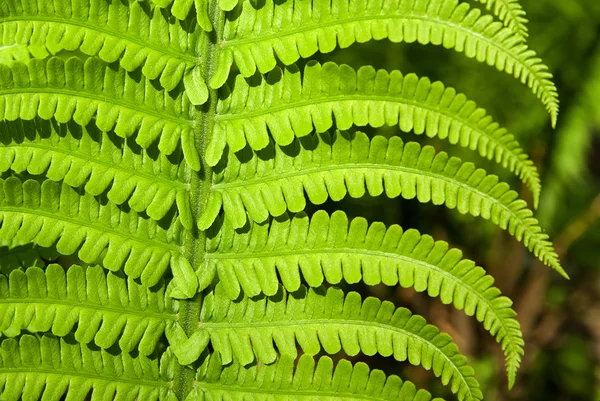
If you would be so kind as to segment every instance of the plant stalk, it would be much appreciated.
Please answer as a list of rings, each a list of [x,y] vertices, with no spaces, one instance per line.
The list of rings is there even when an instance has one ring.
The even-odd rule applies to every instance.
[[[195,145],[201,159],[201,171],[197,173],[187,167],[187,175],[190,191],[193,218],[196,222],[206,206],[211,189],[213,172],[212,167],[207,164],[205,158],[206,149],[213,131],[218,98],[218,90],[209,88],[209,98],[205,104],[196,108],[195,121]],[[204,81],[208,85],[216,67],[223,31],[225,14],[218,5],[218,0],[211,0],[209,4],[209,15],[213,28],[212,32],[202,32],[203,42],[200,51],[204,63],[199,64]],[[191,232],[188,232],[183,252],[195,269],[205,263],[206,241],[206,233],[194,227]],[[197,294],[193,299],[180,301],[179,318],[179,323],[189,337],[198,329],[202,298],[201,294]],[[180,365],[177,372],[174,383],[174,390],[179,400],[183,401],[192,388],[194,381],[194,370]]]

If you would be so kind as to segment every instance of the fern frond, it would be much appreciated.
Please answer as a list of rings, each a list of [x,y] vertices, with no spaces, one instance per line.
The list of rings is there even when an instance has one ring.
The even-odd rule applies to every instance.
[[[155,288],[151,291],[137,283],[131,278],[127,279],[111,273],[106,274],[100,266],[84,268],[74,265],[66,271],[60,265],[49,265],[45,271],[37,267],[30,267],[24,271],[15,270],[7,278],[0,275],[0,333],[13,338],[25,331],[32,333],[50,332],[57,336],[67,336],[77,326],[73,337],[80,343],[87,344],[93,341],[100,348],[109,348],[117,343],[123,352],[131,352],[137,349],[141,355],[146,356],[154,352],[156,345],[168,322],[174,320],[174,306],[170,297],[165,297],[164,288]]]
[[[485,5],[487,9],[492,11],[503,23],[524,38],[527,38],[528,34],[526,13],[523,9],[520,3],[520,0],[476,0]]]
[[[166,228],[156,222],[134,212],[122,210],[116,205],[86,194],[80,194],[70,186],[46,180],[41,183],[33,180],[22,182],[16,177],[0,180],[0,245],[17,245],[31,243],[46,247],[55,245],[58,252],[64,255],[77,254],[80,259],[87,263],[96,263],[102,261],[102,266],[115,272],[121,269],[131,278],[140,278],[143,285],[149,287],[157,284],[170,265],[176,284],[184,294],[191,297],[196,293],[197,281],[190,263],[180,253],[182,226],[175,221]]]
[[[120,137],[127,138],[136,133],[136,142],[146,150],[157,140],[159,150],[168,155],[175,153],[180,141],[186,162],[196,171],[200,169],[200,160],[195,146],[190,102],[182,92],[173,98],[174,93],[156,89],[150,81],[132,75],[121,69],[116,70],[94,56],[85,60],[75,57],[64,60],[57,56],[46,60],[32,59],[25,63],[14,63],[9,66],[0,64],[0,120],[31,120],[38,116],[44,119],[54,118],[59,122],[64,123],[73,120],[83,127],[93,120],[99,129],[105,132],[112,130]]]
[[[14,270],[23,267],[23,268],[32,266],[43,267],[46,265],[46,261],[53,261],[58,257],[57,252],[51,248],[43,248],[31,244],[13,247],[1,246],[0,249],[0,273],[7,275]]]
[[[194,336],[209,338],[215,352],[219,353],[223,363],[227,364],[234,360],[244,365],[251,363],[257,358],[266,363],[275,362],[279,353],[296,358],[299,346],[306,355],[316,355],[323,350],[329,354],[335,354],[343,350],[348,355],[353,356],[358,354],[392,356],[399,361],[407,361],[416,366],[421,365],[441,379],[444,385],[451,383],[451,390],[458,395],[459,400],[481,400],[483,395],[467,361],[447,334],[442,333],[434,326],[426,324],[425,319],[412,313],[406,308],[396,309],[392,303],[369,297],[363,301],[358,293],[352,292],[345,295],[339,288],[309,288],[301,287],[299,291],[287,294],[282,288],[274,297],[253,299],[245,297],[238,302],[229,300],[217,285],[216,290],[205,297],[198,330]],[[183,364],[189,362],[191,353],[197,359],[202,349],[194,339],[186,340],[190,347],[183,340],[185,335],[179,327],[179,332],[175,335],[175,329],[167,329],[167,335],[174,353]]]
[[[147,152],[142,150],[131,140],[125,141],[112,134],[102,134],[92,124],[84,128],[73,122],[62,124],[37,118],[30,121],[0,122],[0,173],[10,170],[19,173],[26,171],[34,175],[43,175],[54,181],[62,181],[75,188],[83,187],[86,192],[98,197],[106,191],[110,201],[120,205],[126,202],[137,213],[146,212],[152,219],[161,220],[169,211],[174,203],[178,206],[180,222],[189,230],[193,224],[190,202],[187,188],[184,182],[185,169],[172,161],[178,161],[177,153],[168,158],[154,151]]]
[[[208,229],[223,206],[226,218],[236,228],[243,227],[247,220],[246,210],[252,221],[261,222],[266,221],[269,215],[280,216],[288,209],[294,213],[304,210],[307,196],[313,204],[321,204],[329,198],[336,201],[346,196],[361,197],[366,193],[376,197],[384,193],[391,198],[401,196],[406,199],[417,199],[421,202],[430,202],[489,220],[508,232],[521,242],[543,262],[561,274],[566,275],[551,244],[526,204],[507,184],[499,181],[497,176],[487,175],[485,171],[442,152],[436,154],[433,147],[410,142],[405,145],[399,137],[385,138],[378,135],[371,140],[363,133],[349,134],[337,132],[333,136],[327,133],[304,137],[303,143],[297,140],[286,150],[273,145],[258,154],[250,151],[242,157],[243,164],[234,153],[230,155],[220,174],[216,174],[207,206],[198,223],[201,229]]]
[[[131,72],[141,67],[142,73],[149,79],[159,79],[162,87],[171,91],[184,79],[186,90],[194,104],[202,104],[207,100],[208,90],[195,66],[202,60],[197,57],[198,50],[197,35],[180,24],[174,23],[157,8],[152,10],[135,1],[130,2],[98,0],[60,0],[49,2],[45,0],[5,0],[0,5],[0,40],[2,45],[9,46],[14,44],[42,46],[47,48],[51,53],[56,54],[63,50],[70,51],[79,51],[89,56],[97,56],[108,63],[118,62],[126,70]]]
[[[289,145],[294,138],[307,135],[315,130],[320,133],[328,130],[335,124],[338,129],[347,130],[354,125],[380,127],[384,125],[399,126],[402,131],[447,139],[451,143],[477,150],[482,157],[495,160],[519,175],[532,191],[536,205],[541,189],[539,175],[535,166],[519,146],[513,135],[504,130],[471,101],[451,88],[445,88],[441,82],[432,83],[428,78],[419,78],[413,74],[404,76],[398,71],[376,70],[372,67],[363,67],[356,71],[346,65],[308,63],[302,78],[295,64],[282,73],[278,68],[257,85],[249,83],[238,74],[232,93],[220,104],[211,145],[208,149],[207,162],[214,165],[218,162],[226,143],[232,151],[240,151],[248,143],[255,151],[266,147],[269,142],[269,130],[278,145]]]
[[[439,297],[444,304],[452,304],[470,316],[475,316],[502,346],[506,357],[506,365],[509,381],[513,382],[523,354],[523,340],[519,324],[515,319],[516,314],[511,307],[512,302],[493,286],[494,280],[472,261],[463,259],[462,251],[449,248],[447,242],[437,241],[427,235],[421,235],[415,230],[404,231],[397,224],[387,228],[381,223],[369,225],[364,218],[355,218],[351,223],[343,212],[337,211],[330,217],[320,210],[309,220],[304,213],[289,219],[273,220],[270,225],[251,225],[251,230],[231,235],[227,228],[212,234],[206,267],[198,272],[201,279],[201,288],[207,286],[217,274],[229,299],[237,299],[242,289],[247,296],[255,296],[261,293],[275,295],[280,280],[288,291],[297,291],[302,280],[314,287],[327,283],[337,285],[343,280],[349,283],[363,282],[369,285],[384,284],[390,286],[412,287],[433,297]]]
[[[60,339],[47,335],[37,338],[30,335],[25,335],[18,339],[5,339],[0,346],[0,398],[5,401],[31,400],[60,401],[65,395],[69,401],[85,401],[90,393],[93,400],[100,399],[110,400],[137,399],[147,401],[177,401],[176,397],[169,389],[169,382],[159,376],[157,361],[141,356],[133,357],[128,354],[114,355],[106,351],[92,349],[85,345],[78,344],[72,340]]]
[[[242,401],[250,398],[255,401],[264,401],[278,399],[293,401],[324,399],[332,399],[350,401],[366,400],[373,401],[444,401],[439,398],[432,399],[431,394],[423,390],[417,390],[414,384],[393,375],[387,377],[381,370],[370,370],[367,364],[360,362],[353,366],[349,361],[342,359],[334,366],[334,362],[328,357],[320,357],[317,362],[313,357],[305,354],[298,359],[297,363],[291,358],[284,356],[274,364],[246,367],[235,364],[223,368],[218,356],[214,355],[206,359],[198,370],[194,387],[188,397],[195,400],[208,399]]]
[[[238,18],[227,21],[219,59],[219,69],[210,81],[211,87],[218,88],[224,83],[234,60],[242,75],[248,77],[259,71],[264,74],[276,67],[276,57],[287,65],[312,55],[318,51],[325,53],[333,51],[337,47],[345,48],[356,42],[387,39],[393,42],[400,42],[442,45],[456,50],[514,76],[530,87],[546,107],[555,125],[559,109],[557,92],[547,68],[531,49],[522,43],[522,36],[503,26],[490,15],[482,15],[478,9],[470,9],[469,5],[455,0],[382,0],[375,1],[359,0],[354,2],[338,1],[324,1],[314,2],[299,0],[280,2],[266,0],[266,5],[256,10],[249,2],[244,2]]]

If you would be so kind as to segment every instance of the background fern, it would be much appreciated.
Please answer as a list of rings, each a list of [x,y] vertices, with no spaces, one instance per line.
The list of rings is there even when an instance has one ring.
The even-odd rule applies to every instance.
[[[464,95],[438,81],[393,69],[329,62],[352,44],[382,41],[439,45],[509,74],[526,85],[547,109],[553,126],[558,116],[557,92],[548,69],[527,44],[529,34],[524,8],[516,1],[403,0],[311,2],[303,0],[270,1],[154,0],[149,1],[9,0],[0,5],[0,274],[0,398],[10,400],[110,398],[175,400],[218,399],[309,399],[323,394],[343,399],[428,400],[433,397],[413,384],[351,360],[358,355],[377,355],[429,369],[460,400],[480,400],[484,396],[474,371],[451,337],[404,307],[353,291],[350,285],[409,287],[437,298],[481,322],[503,349],[509,387],[513,387],[524,352],[523,336],[510,299],[502,295],[489,274],[444,242],[412,229],[346,216],[347,199],[373,197],[415,199],[488,220],[511,234],[542,263],[567,276],[551,243],[531,211],[538,207],[541,188],[539,172],[514,135]],[[486,173],[479,164],[519,177],[532,194],[531,206],[496,175]],[[447,152],[411,141],[446,140]],[[474,162],[463,161],[451,153],[463,154]]]

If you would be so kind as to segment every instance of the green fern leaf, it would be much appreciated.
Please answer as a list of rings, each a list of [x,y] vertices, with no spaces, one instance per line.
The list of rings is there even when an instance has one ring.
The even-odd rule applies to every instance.
[[[517,33],[521,35],[525,38],[528,36],[528,30],[526,25],[528,22],[526,14],[521,5],[519,0],[476,0],[485,5],[487,9],[492,11],[507,26]]]
[[[0,401],[147,400],[151,401],[333,399],[388,401],[430,401],[432,396],[399,379],[343,360],[335,368],[331,358],[312,359],[320,354],[378,355],[430,369],[462,401],[483,399],[472,369],[450,337],[404,308],[330,287],[341,283],[411,287],[475,317],[503,348],[511,388],[523,354],[523,340],[511,301],[493,286],[494,280],[460,252],[415,231],[347,217],[343,212],[304,214],[309,205],[368,195],[416,199],[488,219],[523,242],[538,258],[566,276],[548,239],[524,201],[496,176],[426,146],[344,130],[389,125],[464,146],[519,176],[533,193],[536,208],[541,187],[538,172],[514,138],[461,93],[426,78],[363,67],[316,63],[313,55],[373,40],[441,45],[521,79],[545,105],[555,124],[559,107],[551,73],[527,44],[526,18],[518,0],[478,0],[477,10],[458,0],[5,0],[0,3],[0,338]]]
[[[64,61],[56,56],[47,60],[31,59],[26,64],[16,63],[9,66],[0,64],[0,120],[12,121],[16,119],[31,120],[38,116],[44,119],[55,118],[58,122],[65,123],[72,120],[85,127],[95,116],[94,123],[104,132],[112,130],[120,137],[127,138],[137,132],[136,141],[143,149],[150,147],[157,139],[159,151],[169,155],[176,151],[180,141],[186,162],[196,171],[200,169],[200,161],[194,143],[190,103],[183,93],[174,98],[165,91],[155,89],[151,82],[146,80],[138,81],[123,70],[111,68],[97,58],[89,58],[85,62],[75,56]]]
[[[177,401],[176,397],[169,389],[169,382],[159,376],[157,361],[140,356],[134,358],[127,354],[114,355],[106,351],[95,350],[68,339],[60,339],[47,335],[37,338],[30,335],[25,335],[18,339],[5,339],[0,346],[0,398],[4,401],[32,400],[59,401],[65,396],[68,401],[85,401],[90,392],[93,399],[119,400],[126,399],[137,399],[147,401]]]
[[[135,2],[128,5],[120,1],[92,0],[61,0],[50,2],[43,0],[5,0],[0,5],[0,29],[3,45],[8,46],[15,44],[43,46],[54,54],[64,51],[79,51],[90,56],[97,56],[108,63],[117,62],[127,71],[134,71],[140,67],[143,74],[150,79],[160,79],[161,86],[169,91],[175,88],[185,75],[195,79],[186,80],[186,89],[190,94],[201,88],[201,93],[199,97],[189,96],[195,104],[203,104],[208,96],[208,90],[203,80],[192,73],[199,61],[197,57],[197,35],[178,24],[174,24],[157,9],[151,11]]]
[[[415,230],[403,231],[401,227],[394,225],[387,229],[382,223],[375,223],[369,227],[365,219],[357,218],[350,223],[344,212],[336,212],[330,217],[320,210],[310,220],[302,213],[291,219],[274,220],[270,225],[251,225],[251,231],[232,235],[224,228],[211,239],[206,267],[198,272],[201,279],[201,288],[209,284],[217,274],[229,299],[237,299],[242,289],[247,296],[255,296],[261,293],[275,295],[280,279],[288,291],[297,291],[303,281],[316,288],[326,282],[331,284],[364,282],[369,285],[384,284],[390,286],[412,287],[433,297],[439,297],[444,304],[452,304],[470,316],[475,316],[502,346],[506,357],[506,367],[510,383],[514,381],[523,353],[523,340],[519,324],[515,319],[516,313],[511,309],[512,302],[493,286],[494,280],[472,261],[463,259],[462,251],[448,248],[447,242],[437,241],[427,235],[422,236]]]
[[[219,56],[219,69],[210,81],[211,87],[218,88],[224,83],[234,59],[242,75],[248,77],[259,71],[264,74],[276,67],[276,57],[288,66],[301,58],[309,57],[318,51],[325,53],[330,52],[338,46],[344,48],[358,42],[386,39],[396,42],[442,45],[447,48],[453,48],[469,57],[493,66],[514,76],[529,86],[545,105],[555,125],[558,114],[558,100],[556,88],[551,81],[552,76],[536,54],[522,43],[522,37],[488,15],[482,16],[480,11],[456,0],[390,0],[346,2],[342,1],[324,2],[313,2],[301,0],[292,0],[280,3],[268,0],[264,6],[256,10],[248,1],[244,3],[239,17],[227,22]]]
[[[98,266],[85,269],[78,266],[71,266],[66,272],[60,265],[51,265],[44,271],[36,267],[30,267],[24,271],[14,270],[8,278],[0,276],[0,314],[3,318],[0,322],[0,333],[13,338],[25,331],[32,333],[50,332],[57,336],[66,336],[72,331],[75,325],[74,338],[83,345],[92,342],[102,348],[111,348],[116,342],[124,353],[139,350],[139,354],[146,356],[154,352],[156,345],[166,326],[174,317],[174,308],[173,301],[164,295],[164,288],[156,288],[151,291],[140,285],[130,278],[126,279],[110,273],[106,275],[102,268]]]
[[[434,148],[411,142],[404,144],[400,138],[392,137],[389,141],[378,135],[371,140],[364,134],[359,132],[352,136],[344,133],[324,134],[304,137],[303,143],[297,140],[288,150],[271,145],[260,154],[241,155],[246,162],[241,164],[236,155],[229,155],[221,174],[216,175],[206,210],[199,220],[199,228],[209,228],[222,204],[226,219],[236,228],[242,227],[247,221],[246,209],[252,221],[264,222],[269,215],[280,216],[287,210],[297,212],[304,209],[307,196],[313,204],[321,204],[328,199],[341,200],[348,194],[352,197],[361,197],[367,192],[374,197],[384,193],[391,198],[401,196],[406,199],[416,198],[421,202],[430,202],[486,219],[506,230],[525,245],[543,262],[562,274],[566,275],[551,244],[524,201],[505,183],[499,181],[497,176],[487,175],[485,171],[443,152],[436,154]]]
[[[387,376],[381,370],[370,370],[367,364],[360,362],[353,366],[349,361],[342,359],[334,367],[334,363],[329,357],[320,357],[317,362],[309,355],[302,355],[296,363],[290,358],[284,356],[274,364],[248,367],[244,367],[234,364],[223,368],[218,357],[213,356],[204,360],[197,373],[195,387],[186,399],[229,399],[233,401],[243,401],[250,397],[255,401],[265,401],[275,399],[283,399],[291,401],[311,400],[323,398],[350,401],[366,400],[375,401],[443,401],[439,398],[432,399],[430,394],[423,390],[417,390],[414,384],[408,381],[403,381],[397,376]],[[275,378],[282,378],[281,382]]]
[[[166,229],[154,221],[132,212],[122,211],[116,205],[96,198],[88,194],[81,195],[69,186],[46,180],[41,184],[33,179],[22,182],[15,177],[0,181],[0,245],[12,244],[17,245],[31,243],[46,247],[55,245],[58,252],[64,255],[78,254],[79,258],[87,263],[102,262],[104,267],[113,271],[123,269],[130,278],[139,278],[146,287],[156,285],[170,265],[174,276],[174,282],[188,298],[196,293],[197,284],[191,264],[180,253],[182,229],[176,220]]]
[[[396,309],[393,304],[370,297],[362,301],[359,293],[353,292],[346,295],[339,289],[308,289],[301,287],[299,291],[288,294],[282,290],[268,299],[264,297],[256,299],[244,298],[238,302],[230,301],[218,287],[204,299],[200,327],[194,337],[208,337],[215,351],[219,353],[223,363],[228,364],[234,359],[245,366],[257,359],[267,363],[274,362],[279,353],[296,358],[298,352],[296,342],[305,354],[316,355],[322,350],[330,354],[335,354],[343,350],[347,355],[353,356],[358,354],[392,356],[399,361],[408,361],[414,365],[421,365],[442,379],[444,385],[451,383],[452,391],[458,395],[459,400],[481,400],[482,395],[472,370],[450,337],[404,308]],[[182,339],[184,335],[179,327],[179,334],[174,334],[175,329],[167,330],[167,336],[177,357],[189,363],[189,352],[197,358],[202,350],[193,338],[186,343]]]
[[[215,154],[207,154],[207,161],[216,165],[226,144],[234,153],[244,148],[247,143],[256,151],[269,145],[269,130],[278,145],[289,145],[295,137],[308,135],[315,130],[320,133],[328,130],[335,124],[338,129],[348,129],[354,125],[379,127],[385,125],[398,125],[402,131],[447,139],[452,143],[478,150],[481,156],[495,160],[519,175],[532,191],[537,205],[541,188],[539,175],[535,166],[519,146],[514,137],[496,123],[481,109],[451,88],[446,89],[440,81],[432,84],[428,78],[419,79],[414,73],[404,76],[398,71],[375,70],[371,67],[364,67],[356,71],[345,65],[309,63],[305,69],[302,80],[296,65],[289,66],[284,73],[277,69],[257,85],[252,85],[238,75],[232,94],[220,104],[212,143],[207,148],[216,150]]]
[[[0,122],[0,173],[11,170],[17,173],[26,172],[35,175],[43,175],[54,181],[63,181],[74,188],[83,187],[87,193],[98,196],[107,191],[107,196],[110,201],[120,205],[126,202],[137,213],[145,212],[153,219],[160,220],[169,212],[174,203],[178,206],[180,222],[189,230],[193,225],[190,202],[187,189],[184,183],[185,169],[172,162],[179,159],[175,154],[168,158],[155,151],[143,151],[131,140],[125,141],[112,134],[103,134],[91,125],[84,128],[72,122],[61,124],[36,118],[30,121]]]

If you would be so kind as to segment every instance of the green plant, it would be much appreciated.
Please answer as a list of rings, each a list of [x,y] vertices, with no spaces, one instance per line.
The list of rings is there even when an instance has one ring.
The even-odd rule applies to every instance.
[[[517,174],[531,190],[537,207],[541,187],[537,170],[514,138],[461,93],[417,75],[309,61],[298,67],[299,60],[374,39],[444,45],[515,76],[534,90],[556,122],[559,101],[548,70],[527,46],[524,13],[515,0],[482,1],[501,21],[454,0],[295,1],[109,0],[9,0],[1,2],[0,127],[0,239],[4,245],[0,283],[0,332],[7,337],[0,347],[0,396],[4,400],[83,400],[91,391],[93,399],[187,400],[206,399],[296,399],[323,396],[352,399],[425,400],[431,395],[393,376],[342,359],[334,370],[332,359],[317,354],[379,354],[431,369],[463,401],[483,398],[473,371],[450,337],[402,307],[331,287],[342,282],[412,287],[476,317],[503,347],[511,387],[523,353],[523,339],[509,299],[502,296],[484,270],[462,256],[461,252],[418,232],[347,217],[343,212],[305,214],[307,202],[318,205],[330,200],[382,194],[441,205],[490,220],[524,243],[539,259],[565,276],[555,252],[525,203],[497,177],[429,146],[355,132],[354,127],[391,125],[469,148]],[[74,266],[44,265],[54,252],[79,258]]]

